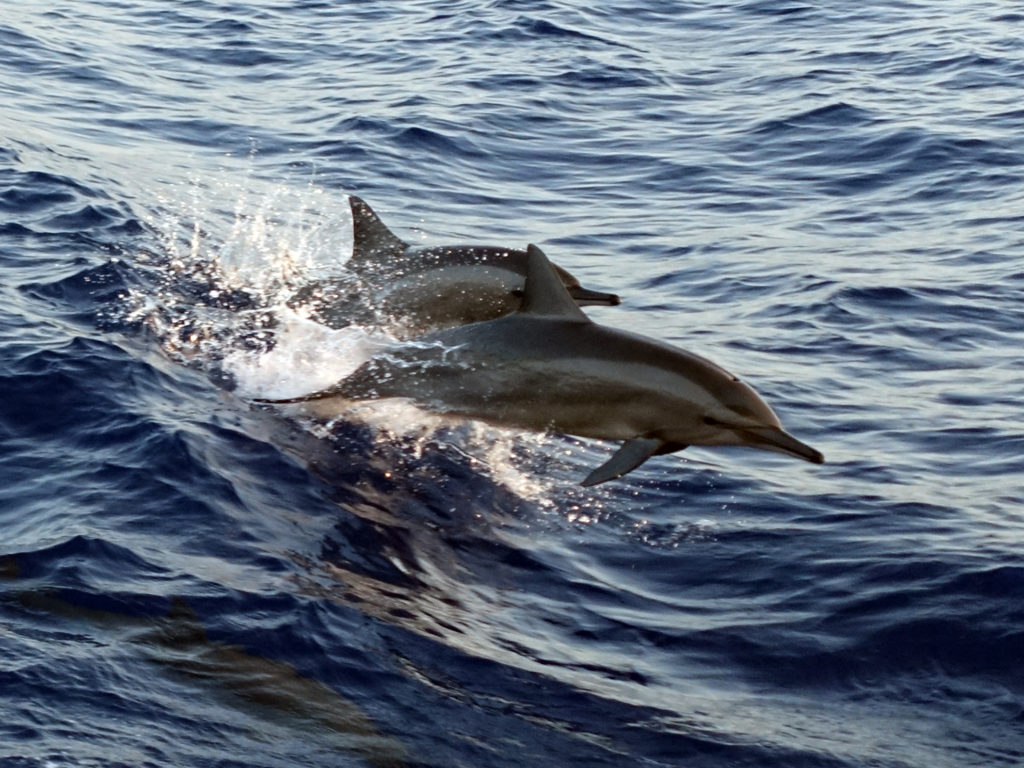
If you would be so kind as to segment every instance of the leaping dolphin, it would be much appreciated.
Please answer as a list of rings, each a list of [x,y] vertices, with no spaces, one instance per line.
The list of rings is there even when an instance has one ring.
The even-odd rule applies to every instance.
[[[784,432],[777,416],[752,388],[708,359],[650,338],[596,324],[581,311],[541,249],[530,244],[523,302],[518,311],[502,318],[436,332],[378,354],[333,387],[303,397],[265,402],[287,403],[332,398],[359,400],[404,397],[431,411],[479,419],[491,424],[625,442],[616,453],[582,481],[586,487],[623,476],[653,456],[676,452],[690,445],[742,445],[784,453],[816,463],[824,462],[823,454]]]
[[[414,247],[391,232],[367,203],[357,196],[350,196],[354,249],[347,268],[358,278],[359,283],[344,279],[319,282],[300,291],[291,303],[312,303],[314,319],[337,329],[352,322],[366,322],[368,310],[378,312],[401,327],[406,336],[495,318],[514,312],[521,303],[528,261],[526,251],[502,247],[466,245]],[[585,289],[573,275],[555,266],[559,278],[579,305],[616,305],[621,302],[617,295]]]

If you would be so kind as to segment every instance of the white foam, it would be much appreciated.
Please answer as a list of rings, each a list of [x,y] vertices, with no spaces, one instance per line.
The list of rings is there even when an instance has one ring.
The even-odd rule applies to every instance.
[[[152,260],[140,253],[140,260],[157,273],[158,281],[135,290],[125,315],[148,324],[171,359],[229,373],[241,398],[287,399],[327,389],[349,374],[376,353],[398,341],[384,330],[353,326],[335,330],[312,320],[302,306],[288,306],[296,291],[314,281],[340,277],[351,254],[351,220],[348,202],[313,186],[289,188],[249,178],[242,183],[226,177],[195,181],[177,198],[164,195],[158,200],[161,210],[148,219],[158,238]],[[416,457],[440,448],[459,450],[474,467],[520,496],[549,506],[556,479],[519,467],[543,450],[548,438],[439,416],[400,399],[359,402],[331,400],[284,406],[298,423],[315,434],[328,435],[334,419],[369,424],[380,442],[399,442]],[[252,305],[238,309],[222,306],[222,298],[236,291],[252,298]],[[197,285],[206,295],[196,296]],[[551,458],[539,457],[550,466]]]
[[[351,373],[376,352],[393,343],[394,339],[381,332],[372,332],[357,326],[334,330],[308,319],[288,307],[277,307],[275,313],[278,326],[273,332],[274,346],[268,351],[234,350],[223,358],[223,368],[234,377],[239,395],[246,398],[291,398],[325,389]]]

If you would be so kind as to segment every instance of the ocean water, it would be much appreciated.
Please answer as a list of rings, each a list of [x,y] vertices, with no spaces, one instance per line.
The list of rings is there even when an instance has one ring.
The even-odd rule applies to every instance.
[[[588,4],[572,0],[354,2],[78,0],[5,4],[0,20],[0,758],[2,766],[624,766],[877,768],[1024,765],[1024,15],[1010,2],[652,2]],[[577,483],[615,449],[608,443],[444,421],[394,401],[361,407],[330,422],[252,402],[328,386],[388,340],[372,329],[326,329],[286,301],[298,287],[343,273],[351,247],[348,194],[363,196],[403,239],[424,243],[538,244],[590,287],[621,293],[623,306],[587,310],[598,321],[666,340],[715,360],[754,385],[794,434],[826,453],[822,467],[752,450],[696,449],[653,459],[623,479],[585,490]]]

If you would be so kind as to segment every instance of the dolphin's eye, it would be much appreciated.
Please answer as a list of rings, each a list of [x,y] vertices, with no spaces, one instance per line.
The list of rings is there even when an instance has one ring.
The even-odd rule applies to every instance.
[[[522,289],[514,289],[511,291],[511,295],[517,298],[521,298],[525,295],[525,291]]]
[[[705,416],[703,420],[704,424],[710,426],[723,426],[723,423],[709,416]]]

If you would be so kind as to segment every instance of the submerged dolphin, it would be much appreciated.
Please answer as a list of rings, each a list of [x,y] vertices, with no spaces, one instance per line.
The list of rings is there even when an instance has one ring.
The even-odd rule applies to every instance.
[[[15,555],[0,558],[0,581],[4,582],[0,602],[4,607],[17,605],[46,615],[49,621],[86,622],[124,638],[143,649],[147,658],[211,691],[225,693],[243,703],[255,705],[249,714],[270,719],[275,727],[288,726],[324,733],[339,748],[362,757],[366,764],[375,768],[404,768],[405,749],[398,741],[382,733],[372,719],[353,702],[343,697],[322,682],[302,675],[289,664],[252,654],[242,647],[211,639],[193,609],[182,598],[173,598],[167,616],[138,616],[84,606],[62,596],[62,591],[28,584],[17,590],[20,567]]]
[[[579,309],[543,252],[532,244],[528,248],[529,263],[522,306],[516,313],[502,318],[430,334],[377,355],[331,388],[299,398],[264,402],[297,402],[337,397],[352,400],[404,397],[432,411],[479,419],[493,424],[544,431],[549,430],[590,438],[625,441],[617,452],[582,481],[587,487],[628,474],[652,456],[680,451],[689,445],[740,445],[780,452],[820,464],[825,460],[821,453],[784,432],[776,415],[754,390],[711,361],[659,341],[595,324]]]
[[[501,247],[464,245],[425,247],[413,247],[390,231],[366,202],[356,196],[350,196],[353,227],[353,255],[346,266],[359,280],[341,279],[317,283],[300,291],[291,303],[312,303],[314,319],[335,328],[354,322],[367,322],[370,312],[377,312],[413,333],[417,333],[497,318],[515,311],[521,303],[528,259],[525,251]],[[577,303],[583,305],[616,305],[621,302],[617,295],[584,289],[575,277],[559,267],[555,267],[559,277]]]

